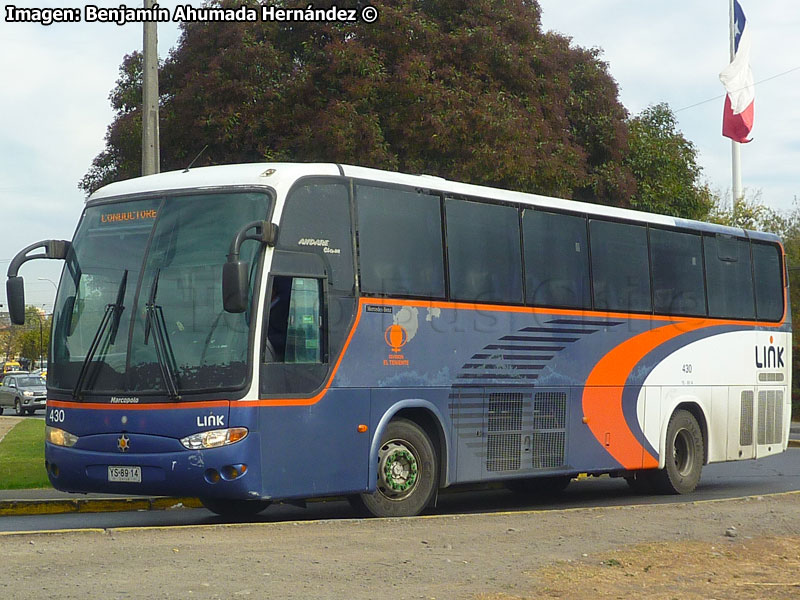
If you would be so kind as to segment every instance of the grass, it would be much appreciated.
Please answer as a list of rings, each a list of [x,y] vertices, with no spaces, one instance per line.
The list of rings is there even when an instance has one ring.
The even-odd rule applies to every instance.
[[[44,464],[44,420],[36,419],[25,419],[16,425],[0,442],[0,489],[18,489],[51,487]]]

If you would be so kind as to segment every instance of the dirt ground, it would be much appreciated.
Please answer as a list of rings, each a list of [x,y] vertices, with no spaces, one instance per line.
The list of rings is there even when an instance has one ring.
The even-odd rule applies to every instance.
[[[573,564],[562,562],[542,569],[536,573],[537,582],[529,597],[544,598],[585,598],[590,596],[606,598],[693,599],[726,598],[741,600],[786,599],[800,598],[800,536],[778,537],[763,537],[730,542],[691,541],[672,543],[643,544],[620,551],[607,552]],[[510,596],[493,596],[498,599]]]
[[[404,519],[364,519],[198,526],[155,529],[109,529],[78,532],[0,535],[0,599],[99,598],[252,598],[372,600],[378,598],[504,600],[536,598],[754,598],[800,598],[800,492],[755,498],[683,504],[438,516]]]

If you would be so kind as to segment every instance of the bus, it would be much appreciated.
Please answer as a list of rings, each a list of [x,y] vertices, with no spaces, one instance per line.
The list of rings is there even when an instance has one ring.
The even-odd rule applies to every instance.
[[[436,501],[439,491],[450,486],[502,484],[519,492],[558,492],[579,475],[624,477],[634,490],[680,494],[693,492],[707,463],[761,458],[786,450],[790,423],[791,332],[786,261],[781,241],[774,235],[629,210],[348,165],[269,163],[204,167],[112,183],[89,196],[72,241],[44,240],[21,250],[8,267],[7,291],[13,320],[24,319],[24,283],[18,271],[25,262],[40,258],[64,260],[54,311],[49,363],[45,458],[50,481],[59,491],[193,496],[219,515],[255,514],[274,501],[300,502],[315,497],[346,497],[367,515],[416,516]]]

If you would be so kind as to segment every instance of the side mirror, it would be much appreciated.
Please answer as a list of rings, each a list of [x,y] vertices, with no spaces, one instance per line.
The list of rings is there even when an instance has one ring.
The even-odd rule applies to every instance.
[[[11,323],[17,325],[23,325],[25,321],[25,312],[24,281],[22,276],[14,276],[7,279],[6,285],[7,299]]]
[[[231,313],[242,313],[247,309],[248,291],[249,285],[248,268],[248,264],[243,261],[237,260],[233,262],[228,262],[223,265],[222,290],[224,311]]]
[[[247,240],[253,240],[266,245],[274,245],[277,238],[278,226],[266,221],[255,221],[247,224],[238,231],[231,244],[227,260],[223,267],[222,290],[224,311],[232,313],[241,313],[246,311],[249,287],[248,264],[239,259],[241,245]]]
[[[22,250],[12,259],[7,272],[7,297],[11,322],[16,325],[24,324],[25,315],[24,298],[24,282],[22,277],[18,276],[19,269],[25,262],[38,259],[51,259],[62,260],[66,258],[71,248],[71,242],[64,240],[45,240],[31,245]],[[30,255],[36,249],[43,249],[43,253]]]

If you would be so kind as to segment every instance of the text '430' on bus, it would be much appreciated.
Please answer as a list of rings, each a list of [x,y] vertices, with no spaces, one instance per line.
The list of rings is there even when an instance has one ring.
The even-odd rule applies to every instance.
[[[502,481],[517,490],[560,490],[578,473],[622,475],[634,488],[684,494],[695,489],[705,463],[757,458],[786,450],[790,420],[791,333],[784,251],[774,235],[416,176],[331,164],[254,164],[213,167],[162,174],[112,184],[91,195],[72,241],[43,241],[22,250],[9,266],[8,299],[16,323],[25,316],[20,265],[33,258],[64,259],[53,320],[48,379],[46,462],[52,485],[66,491],[198,496],[210,510],[224,514],[257,513],[271,501],[342,495],[373,515],[415,515],[427,508],[440,488],[463,483]]]

